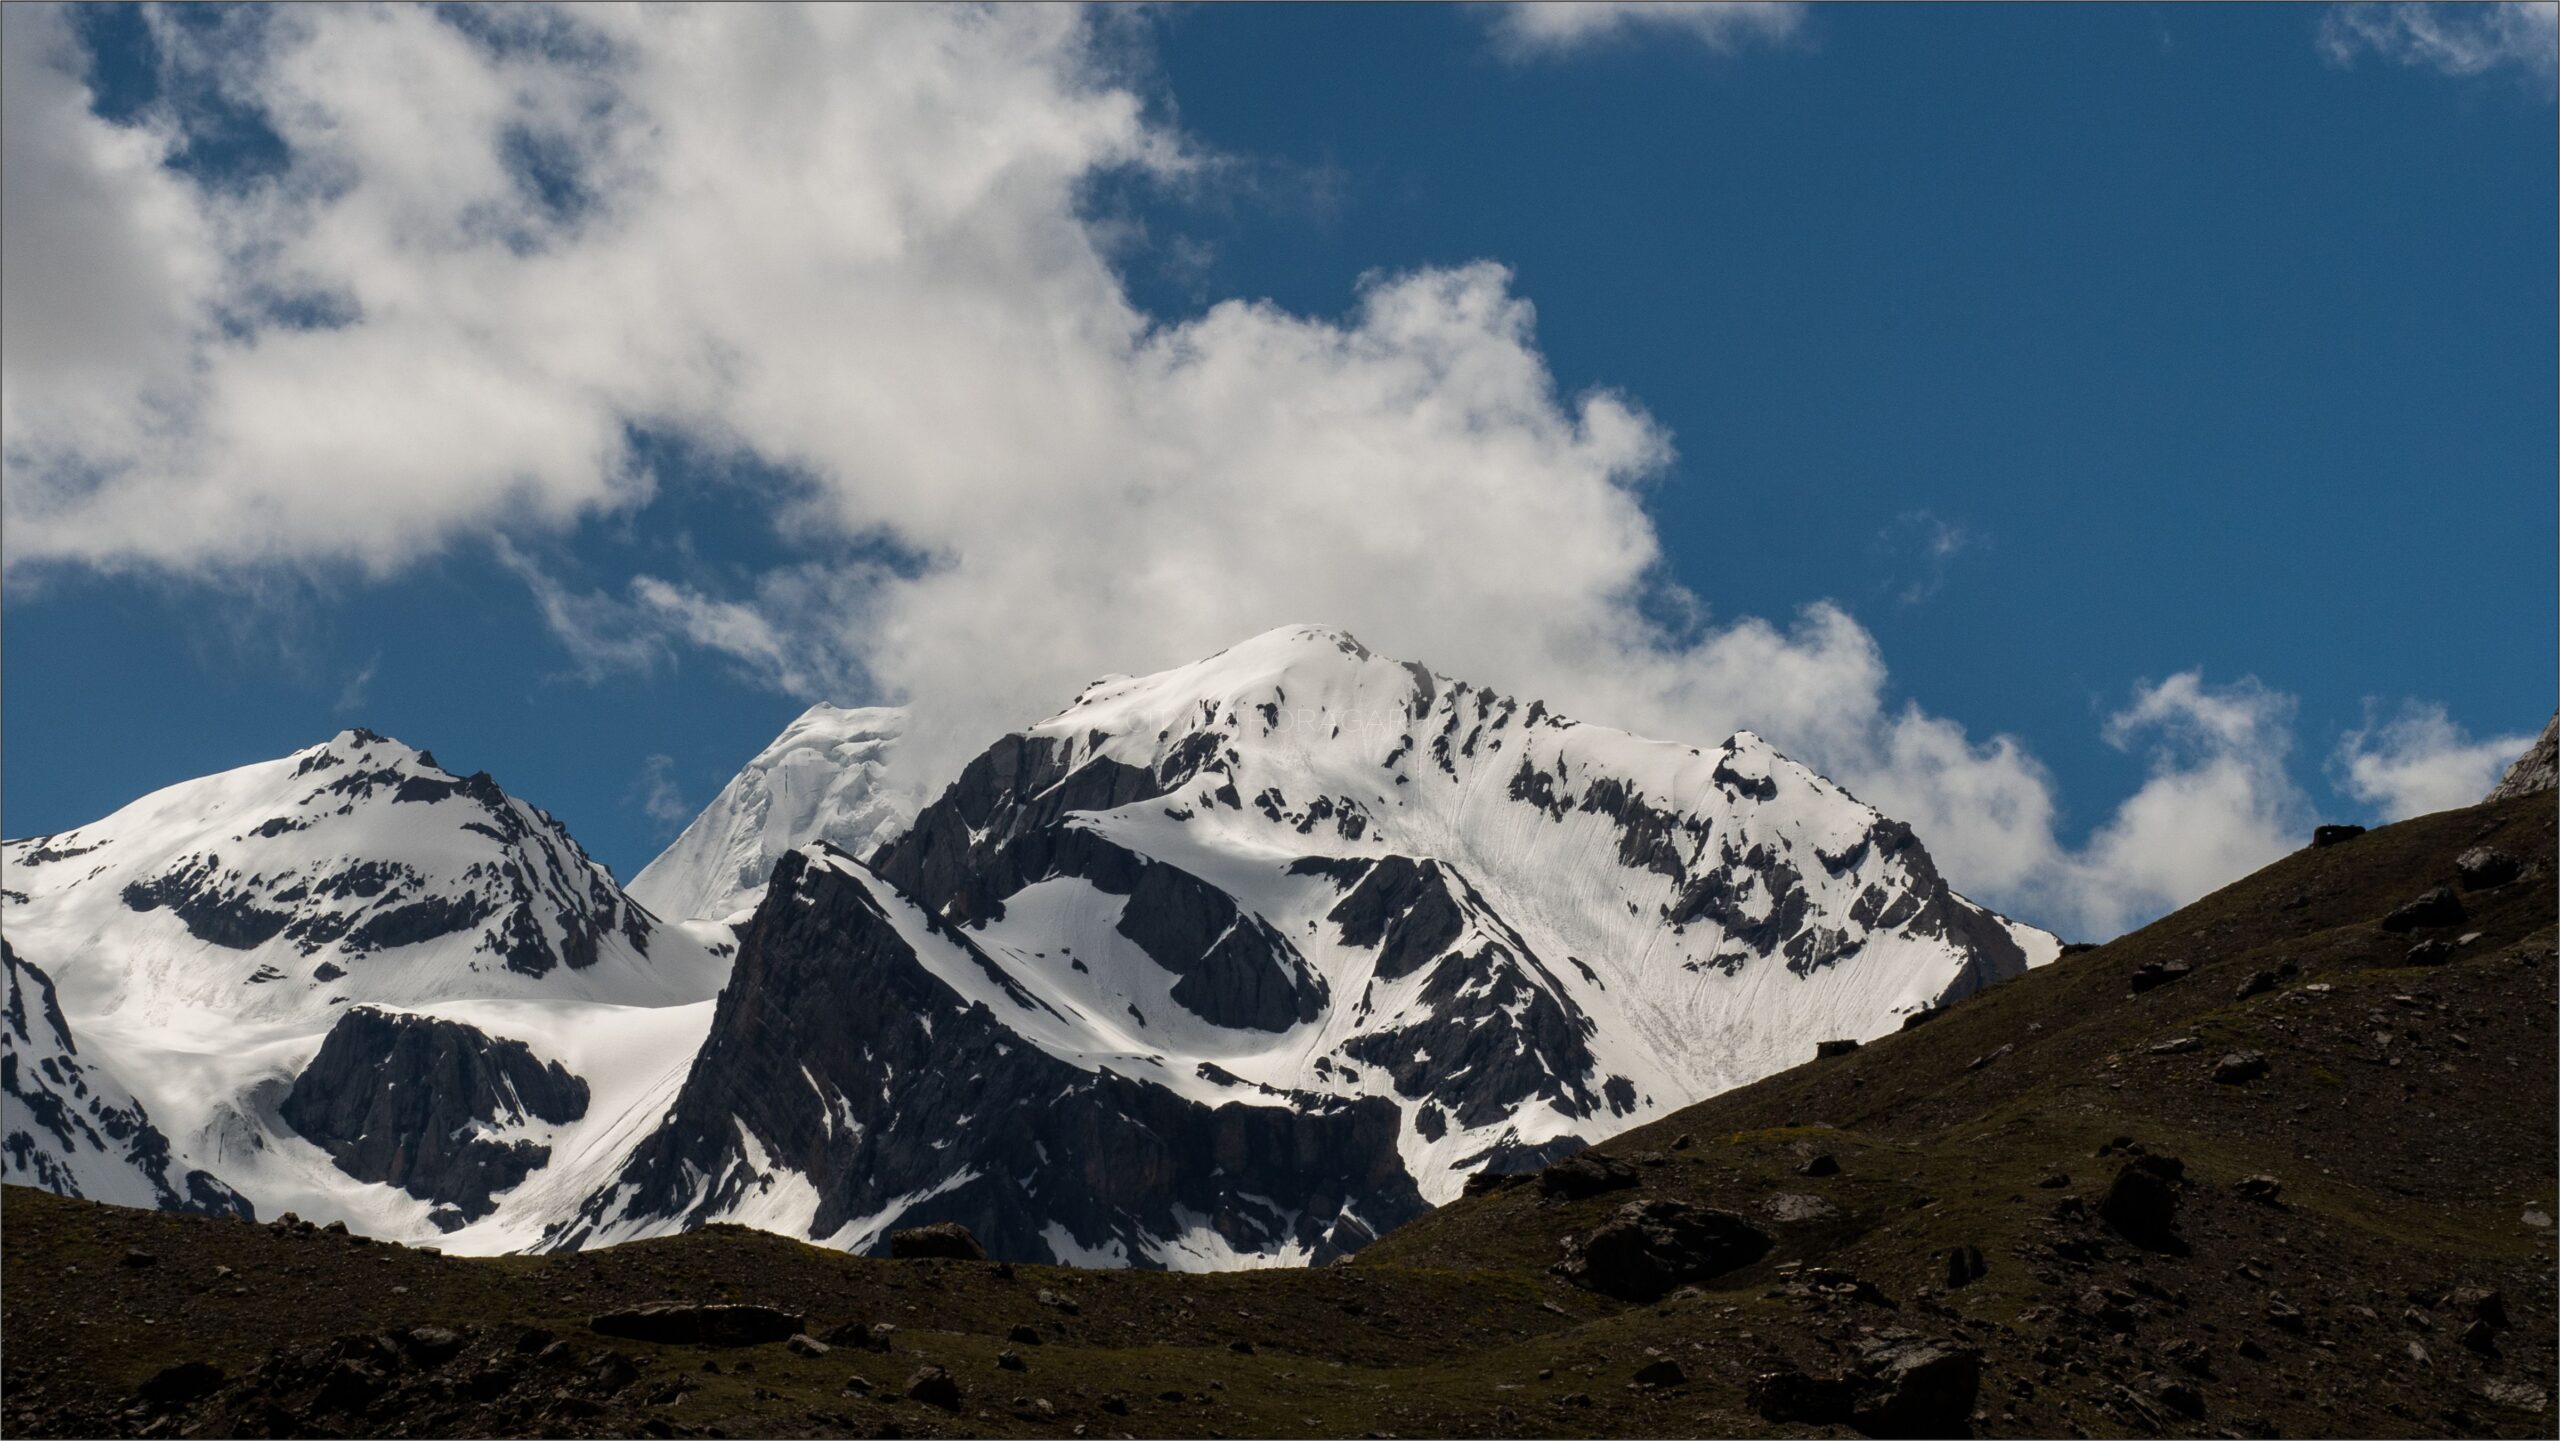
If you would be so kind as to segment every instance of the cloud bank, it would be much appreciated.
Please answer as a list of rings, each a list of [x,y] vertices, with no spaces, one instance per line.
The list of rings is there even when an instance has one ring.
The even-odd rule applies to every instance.
[[[2445,4],[2441,3],[2367,3],[2335,5],[2324,15],[2317,39],[2322,54],[2335,65],[2350,66],[2366,56],[2399,65],[2432,69],[2449,76],[2472,76],[2510,69],[2549,80],[2560,65],[2560,3]]]
[[[1649,35],[1688,40],[1723,53],[1750,45],[1786,42],[1801,30],[1805,7],[1791,3],[1683,3],[1679,0],[1630,0],[1626,3],[1531,0],[1486,7],[1496,48],[1511,58],[1524,60],[1572,55]]]
[[[2373,806],[2384,819],[2394,820],[2477,804],[2536,738],[2533,732],[2473,739],[2436,703],[2406,702],[2388,721],[2373,722],[2344,736],[2331,764],[2344,791]]]
[[[1669,580],[1641,491],[1671,455],[1671,437],[1626,395],[1560,393],[1536,344],[1534,308],[1494,262],[1372,276],[1333,317],[1232,300],[1175,323],[1135,308],[1079,203],[1103,175],[1174,188],[1218,185],[1222,168],[1147,106],[1089,16],[1053,7],[460,10],[307,7],[229,12],[163,44],[197,85],[265,118],[288,159],[230,183],[196,183],[167,168],[185,119],[165,102],[128,126],[92,115],[60,14],[10,6],[7,38],[5,556],[12,585],[62,566],[218,578],[280,567],[390,572],[456,546],[495,546],[582,672],[656,669],[703,651],[804,699],[912,701],[911,776],[933,777],[1100,674],[1177,665],[1284,622],[1341,623],[1383,651],[1550,701],[1585,719],[1704,742],[1749,725],[1917,827],[1957,885],[2077,935],[2106,934],[2281,854],[2303,831],[2310,805],[2284,778],[2290,726],[2283,698],[2186,674],[2137,690],[2107,734],[2146,755],[2147,780],[2081,848],[2064,844],[2051,779],[2020,744],[1896,702],[1874,637],[1827,602],[1785,621],[1719,620]],[[574,591],[545,572],[543,543],[601,518],[644,525],[657,482],[633,437],[651,433],[784,472],[774,528],[874,559],[792,562],[729,594],[649,572]],[[1793,27],[1792,10],[1561,17],[1530,6],[1497,23],[1557,36],[1574,27],[1678,23],[1717,43]]]

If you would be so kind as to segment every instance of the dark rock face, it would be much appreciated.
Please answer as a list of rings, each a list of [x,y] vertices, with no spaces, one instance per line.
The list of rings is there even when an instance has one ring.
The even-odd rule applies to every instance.
[[[590,1328],[599,1334],[638,1341],[677,1345],[750,1346],[785,1341],[805,1330],[805,1320],[800,1315],[764,1305],[663,1303],[599,1314],[590,1320]]]
[[[1120,1247],[1132,1264],[1149,1265],[1145,1242],[1180,1235],[1194,1217],[1243,1250],[1304,1245],[1318,1263],[1360,1248],[1382,1230],[1426,1209],[1395,1149],[1400,1116],[1390,1103],[1285,1095],[1274,1104],[1205,1106],[1140,1078],[1080,1069],[1031,1046],[934,975],[889,920],[887,888],[843,859],[814,865],[797,852],[784,858],[744,938],[709,1034],[664,1124],[638,1147],[622,1174],[547,1244],[566,1248],[621,1220],[660,1217],[705,1221],[773,1182],[742,1153],[736,1128],[749,1130],[772,1160],[808,1179],[820,1196],[810,1235],[944,1221],[965,1225],[997,1260],[1050,1262],[1054,1230],[1088,1251]],[[927,919],[941,941],[1003,986],[1007,974],[960,931]],[[1005,1004],[1039,1006],[1015,986]],[[880,1233],[864,1247],[877,1255],[889,1244]]]
[[[1578,1285],[1625,1300],[1652,1301],[1683,1284],[1704,1280],[1758,1261],[1773,1245],[1769,1236],[1737,1215],[1674,1200],[1661,1199],[1627,1204],[1586,1238],[1572,1238],[1554,1271]]]
[[[340,1015],[311,1064],[297,1077],[280,1110],[285,1122],[327,1151],[340,1169],[361,1179],[389,1184],[475,1219],[494,1210],[493,1193],[509,1189],[548,1159],[548,1148],[530,1141],[505,1142],[480,1134],[484,1127],[522,1124],[528,1118],[558,1124],[582,1118],[589,1102],[587,1084],[555,1063],[540,1063],[521,1042],[492,1038],[469,1026],[448,1020],[355,1007]]]
[[[63,1195],[83,1196],[79,1178],[65,1158],[77,1155],[108,1156],[143,1183],[161,1209],[254,1220],[254,1207],[224,1182],[199,1169],[171,1177],[171,1146],[139,1101],[91,1070],[81,1057],[49,976],[0,940],[0,1092],[10,1100],[10,1125],[0,1139],[11,1177]]]
[[[894,1259],[944,1259],[982,1261],[987,1258],[986,1250],[965,1226],[948,1222],[894,1231],[889,1234],[889,1254]]]
[[[1861,1043],[1854,1039],[1833,1039],[1816,1041],[1815,1052],[1817,1059],[1828,1059],[1853,1053],[1861,1048]]]

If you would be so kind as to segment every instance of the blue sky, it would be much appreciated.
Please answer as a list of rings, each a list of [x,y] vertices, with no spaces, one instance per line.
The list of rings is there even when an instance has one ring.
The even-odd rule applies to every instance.
[[[368,724],[500,777],[626,876],[809,700],[918,702],[944,765],[1107,670],[1153,670],[1284,620],[1337,621],[1441,669],[1555,693],[1592,718],[1706,741],[1748,723],[1920,826],[1960,884],[2069,931],[2124,925],[2262,860],[2317,819],[2375,819],[2452,803],[2554,707],[2556,132],[2548,8],[2455,13],[2114,5],[1812,8],[1556,32],[1491,7],[1199,7],[1098,18],[905,16],[881,31],[762,36],[771,14],[679,37],[592,16],[466,36],[434,17],[11,13],[10,146],[9,554],[0,646],[0,827],[13,837],[78,824],[154,787]],[[652,151],[640,120],[681,107],[696,130]]]

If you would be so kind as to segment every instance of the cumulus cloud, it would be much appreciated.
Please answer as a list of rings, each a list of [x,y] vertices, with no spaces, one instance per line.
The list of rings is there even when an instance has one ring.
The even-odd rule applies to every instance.
[[[2279,698],[2182,676],[2141,693],[2113,734],[2154,745],[2146,785],[2083,849],[2061,842],[2052,780],[2020,744],[1896,702],[1874,637],[1835,604],[1787,620],[1719,619],[1669,580],[1641,492],[1671,456],[1671,438],[1628,396],[1559,391],[1536,343],[1534,307],[1491,261],[1369,277],[1338,316],[1231,300],[1174,323],[1133,305],[1081,203],[1106,174],[1174,188],[1216,185],[1223,168],[1151,112],[1083,13],[1051,7],[825,7],[532,11],[296,7],[233,14],[215,44],[163,47],[283,140],[286,162],[236,185],[193,185],[160,166],[183,115],[110,126],[89,114],[55,15],[9,9],[9,225],[67,197],[52,237],[7,253],[11,322],[0,539],[11,580],[65,566],[213,577],[310,567],[386,572],[459,545],[494,545],[582,675],[662,670],[688,654],[717,657],[754,683],[808,699],[913,702],[908,778],[937,779],[1004,729],[1040,718],[1097,675],[1180,664],[1286,622],[1345,624],[1379,649],[1647,734],[1704,741],[1752,727],[1917,827],[1955,883],[2020,913],[2089,935],[2179,902],[2269,856],[2303,808],[2282,782],[2287,733]],[[570,584],[545,557],[557,536],[597,520],[644,525],[657,488],[633,436],[663,435],[797,479],[758,497],[806,557],[742,582],[633,571]],[[1795,12],[1755,9],[1698,24],[1779,36]],[[52,294],[60,316],[20,330],[20,292]],[[96,360],[53,373],[47,346]]]
[[[2560,3],[2361,3],[2335,5],[2324,15],[2317,39],[2322,55],[2343,68],[2367,56],[2395,64],[2433,69],[2450,76],[2471,76],[2511,69],[2549,79],[2560,65]]]
[[[2383,820],[2395,820],[2478,803],[2508,767],[2536,738],[2531,732],[2474,739],[2438,704],[2406,701],[2387,721],[2374,721],[2375,706],[2368,702],[2367,724],[2343,737],[2331,763],[2342,790],[2373,807]]]
[[[1680,0],[1630,0],[1626,3],[1534,0],[1486,8],[1497,48],[1517,60],[1575,54],[1649,34],[1690,40],[1716,51],[1728,51],[1753,43],[1779,43],[1796,35],[1804,20],[1804,6],[1789,3],[1684,3]]]

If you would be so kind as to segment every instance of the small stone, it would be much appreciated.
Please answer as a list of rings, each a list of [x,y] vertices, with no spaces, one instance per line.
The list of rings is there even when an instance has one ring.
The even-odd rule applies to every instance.
[[[1255,1344],[1248,1340],[1239,1339],[1230,1343],[1228,1349],[1235,1354],[1250,1356],[1256,1354]]]
[[[2040,1189],[2059,1189],[2067,1187],[2071,1182],[2068,1174],[2059,1170],[2049,1173],[2034,1183]]]
[[[2226,1054],[2216,1065],[2211,1077],[2216,1084],[2235,1085],[2244,1084],[2264,1077],[2269,1072],[2269,1062],[2263,1053],[2251,1051]]]
[[[151,1253],[136,1249],[126,1250],[121,1259],[121,1264],[127,1268],[140,1269],[152,1267],[158,1265],[158,1257]]]
[[[2283,1183],[2276,1177],[2262,1174],[2246,1177],[2234,1184],[2234,1192],[2243,1199],[2268,1204],[2277,1202]]]
[[[1010,1329],[1007,1335],[1008,1340],[1018,1345],[1038,1346],[1044,1344],[1044,1339],[1036,1329],[1026,1324],[1017,1324]]]
[[[1669,1358],[1662,1358],[1651,1362],[1636,1371],[1633,1379],[1640,1385],[1659,1387],[1680,1385],[1686,1383],[1687,1377],[1684,1369],[1677,1361]]]
[[[811,1358],[823,1357],[833,1349],[829,1344],[804,1333],[792,1335],[785,1343],[787,1349],[794,1354]]]
[[[1827,1152],[1811,1156],[1797,1168],[1799,1175],[1815,1178],[1827,1177],[1838,1174],[1841,1168],[1835,1157]]]
[[[999,1369],[1018,1372],[1027,1371],[1026,1361],[1018,1351],[1009,1348],[999,1352],[996,1358],[996,1364]]]
[[[2148,1048],[2147,1054],[2162,1056],[2184,1054],[2201,1048],[2203,1043],[2200,1037],[2188,1035],[2173,1038],[2153,1045]]]

